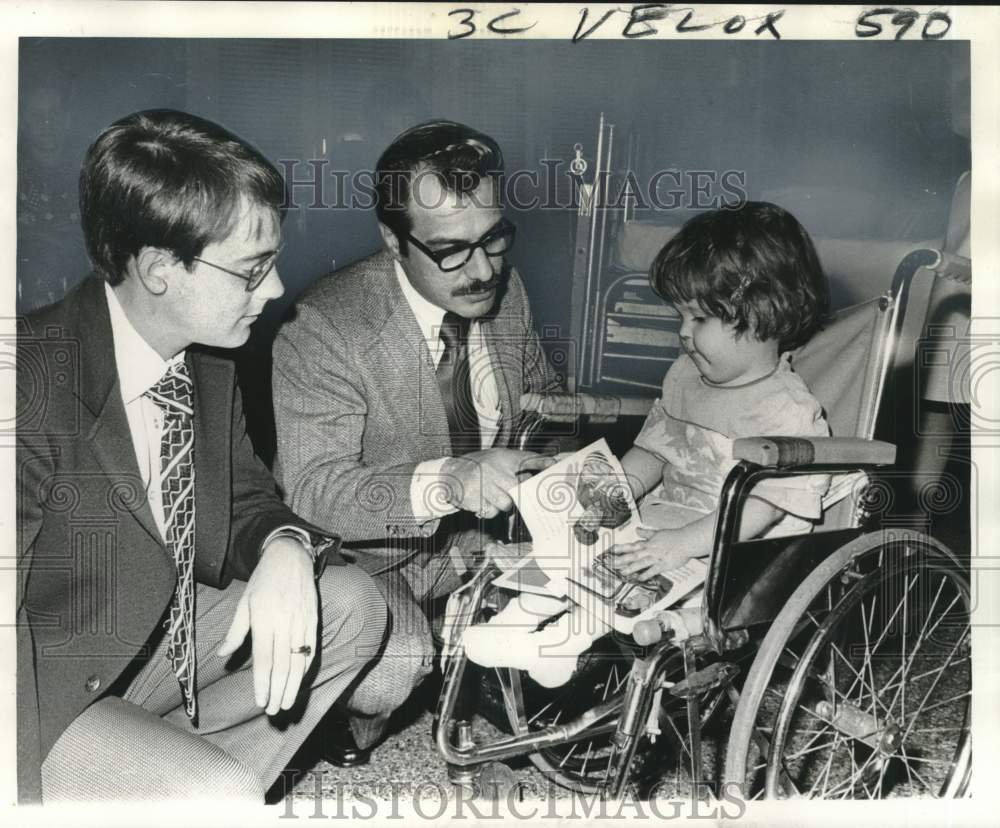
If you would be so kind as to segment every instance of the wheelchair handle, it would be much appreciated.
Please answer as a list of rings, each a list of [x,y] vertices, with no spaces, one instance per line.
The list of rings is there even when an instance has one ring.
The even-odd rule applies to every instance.
[[[523,412],[536,414],[549,422],[574,422],[582,416],[587,416],[594,422],[613,423],[621,416],[644,416],[648,413],[651,403],[650,399],[582,393],[551,393],[529,392],[522,395],[520,399],[520,407]]]
[[[971,287],[972,281],[971,263],[970,259],[955,254],[938,251],[938,261],[929,266],[934,271],[935,277],[957,282]]]
[[[903,285],[909,282],[913,275],[922,267],[931,271],[934,277],[971,286],[972,280],[970,259],[959,255],[929,248],[915,250],[906,255],[899,264],[894,275],[891,291],[892,295],[898,296]]]

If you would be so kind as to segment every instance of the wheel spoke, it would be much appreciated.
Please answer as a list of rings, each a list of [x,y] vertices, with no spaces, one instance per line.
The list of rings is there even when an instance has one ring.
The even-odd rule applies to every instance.
[[[684,738],[678,729],[674,721],[673,717],[667,716],[667,721],[677,737],[682,753],[686,753],[690,756],[690,751]]]
[[[854,778],[857,771],[857,765],[851,748],[847,743],[848,755],[851,765],[851,774],[847,779],[843,780],[826,792],[829,799],[834,797],[845,798],[850,794],[854,786]]]
[[[927,630],[931,620],[945,584],[945,580],[943,577],[924,621],[922,629],[908,660],[902,663],[890,678],[890,682],[894,681],[897,675],[902,671],[903,683],[923,643],[937,628],[950,609],[961,598],[960,594],[956,595],[952,602],[932,628]],[[902,691],[902,684],[888,706],[890,710],[894,709]]]
[[[601,699],[602,702],[606,701],[613,681],[618,677],[618,668],[617,664],[613,664],[611,668],[611,674],[608,681],[605,684]],[[618,686],[621,685],[616,685],[616,693]]]
[[[561,767],[565,766],[566,762],[570,759],[575,751],[576,751],[580,744],[581,743],[577,742],[572,745],[570,749],[563,758],[558,765]]]
[[[910,683],[914,684],[930,676],[943,671],[944,667],[936,667],[921,673],[910,677]],[[880,696],[889,692],[899,685],[902,679],[898,679],[889,683],[885,684],[880,692]],[[967,662],[971,662],[970,656],[964,656],[951,662],[951,667],[954,668]]]
[[[833,746],[837,743],[835,738],[834,740],[817,745],[811,743],[806,747],[799,750],[791,754],[786,755],[785,760],[789,761],[801,758],[805,756]]]
[[[918,710],[911,719],[911,726],[921,712],[926,713],[952,703],[966,697],[971,697],[971,689],[957,694],[947,699],[935,703]],[[908,728],[907,735],[911,732]],[[962,728],[963,731],[968,728]]]
[[[938,727],[933,725],[932,727],[918,728],[911,729],[911,735],[917,733],[942,732],[963,732],[967,730],[967,727],[961,726],[953,726],[949,727],[945,726]]]
[[[877,752],[873,751],[861,766],[858,766],[854,756],[853,749],[849,747],[849,753],[853,770],[852,775],[830,792],[832,794],[837,792],[839,788],[844,788],[844,792],[840,798],[846,799],[855,788],[856,785],[859,780],[866,793],[871,799],[871,794],[863,778],[863,774],[878,756]]]
[[[928,783],[918,771],[910,764],[914,759],[905,750],[901,748],[900,753],[900,757],[905,765],[912,784],[912,777],[916,777],[926,790],[930,792],[934,790],[934,786]]]
[[[869,632],[870,624],[875,615],[875,602],[873,597],[871,608],[871,613],[867,622],[862,625],[864,631],[865,645],[865,653],[864,666],[867,667],[870,682],[872,702],[869,711],[875,719],[876,730],[879,726],[878,717],[875,706],[876,693],[874,687],[875,681],[872,663],[872,652],[869,641]],[[859,694],[859,707],[863,696]],[[863,608],[864,606],[862,603],[862,616],[864,616]]]
[[[832,768],[832,764],[837,745],[840,740],[840,734],[834,731],[834,740],[832,744],[823,770],[810,789],[808,797],[812,798],[818,784],[822,779],[822,789],[820,793],[820,798],[824,798],[829,780],[830,772]]]
[[[907,663],[906,644],[909,628],[908,600],[909,594],[907,590],[903,597],[903,630],[901,646],[902,648],[902,662]],[[900,718],[905,720],[906,716],[906,682],[904,680],[900,689]]]
[[[586,754],[583,761],[582,771],[582,775],[586,777],[587,766],[590,760],[592,754],[593,748],[593,742],[589,742]]]
[[[913,786],[913,773],[909,762],[907,759],[907,755],[904,747],[900,746],[900,757],[907,774],[908,783],[912,791]]]
[[[888,757],[882,756],[879,767],[879,773],[875,788],[876,796],[878,799],[883,787],[885,776],[890,761]]]
[[[863,698],[865,687],[865,680],[863,675],[857,671],[837,645],[830,642],[831,647],[855,677],[853,682],[846,692],[840,692],[834,687],[830,688],[834,693],[845,701],[849,701],[851,693],[853,692],[856,685],[860,685],[859,690],[859,703]],[[890,711],[881,702],[880,695],[875,693],[875,687],[867,687],[873,699],[876,699],[887,716]]]
[[[918,762],[924,764],[947,767],[951,767],[953,763],[947,760],[933,759],[917,756],[906,755],[909,762]]]
[[[963,635],[955,644],[949,653],[941,670],[937,675],[921,701],[917,710],[914,714],[903,736],[904,741],[909,736],[910,730],[925,707],[930,696],[938,685],[944,672],[947,668],[961,645]],[[954,698],[959,698],[965,695],[971,695],[971,691],[961,694]],[[940,703],[934,706],[940,706]]]
[[[887,620],[883,631],[876,641],[872,651],[874,654],[879,649],[892,627],[894,621],[896,617],[902,609],[902,600],[901,598],[893,612]],[[918,578],[915,574],[912,578],[908,576],[906,589],[904,591],[904,595],[909,593]]]
[[[548,710],[553,706],[554,702],[549,702],[542,707],[528,720],[528,724],[533,724]]]

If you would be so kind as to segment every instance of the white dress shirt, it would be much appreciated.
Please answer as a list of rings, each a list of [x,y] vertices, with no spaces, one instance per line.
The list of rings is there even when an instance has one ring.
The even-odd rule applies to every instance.
[[[499,430],[501,415],[499,393],[488,349],[478,320],[473,320],[468,334],[469,375],[477,378],[471,389],[480,429],[482,450],[492,447]],[[431,303],[412,287],[399,261],[394,261],[394,268],[402,293],[413,313],[429,351],[435,370],[443,355],[445,347],[439,336],[445,310]],[[456,507],[437,498],[429,497],[428,489],[435,486],[439,480],[442,467],[449,458],[445,457],[422,462],[415,469],[410,488],[412,510],[417,519],[428,520],[458,511]]]
[[[150,346],[129,321],[113,289],[105,282],[105,287],[111,323],[115,358],[121,394],[139,469],[153,517],[162,537],[166,539],[165,521],[160,483],[160,458],[163,427],[163,414],[158,405],[144,394],[155,385],[172,365],[184,360],[184,351],[166,361]]]

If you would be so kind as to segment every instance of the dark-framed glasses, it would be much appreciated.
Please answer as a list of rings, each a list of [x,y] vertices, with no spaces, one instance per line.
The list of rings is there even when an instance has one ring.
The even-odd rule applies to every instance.
[[[458,270],[468,263],[477,249],[482,248],[485,254],[490,257],[502,256],[513,246],[516,228],[514,224],[506,219],[502,220],[476,242],[457,244],[434,250],[429,248],[411,234],[407,233],[406,238],[437,264],[440,270],[447,272]]]
[[[195,256],[193,260],[217,269],[244,281],[246,292],[252,292],[263,282],[274,268],[278,257],[283,249],[283,244],[267,257],[259,262],[246,272],[242,273],[226,268]]]

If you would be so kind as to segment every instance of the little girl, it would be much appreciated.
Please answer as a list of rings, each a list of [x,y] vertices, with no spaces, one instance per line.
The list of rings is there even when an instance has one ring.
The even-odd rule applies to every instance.
[[[621,461],[640,509],[642,540],[613,548],[615,566],[622,574],[646,580],[680,567],[691,558],[708,556],[712,544],[719,496],[724,478],[733,465],[732,440],[752,436],[826,436],[830,433],[820,406],[790,365],[790,350],[807,340],[823,319],[827,306],[827,284],[809,235],[790,213],[770,203],[748,202],[740,207],[702,213],[687,222],[656,256],[650,275],[652,288],[680,313],[682,354],[669,368],[661,390],[634,444]],[[610,631],[610,620],[583,613],[568,600],[522,593],[487,623],[468,627],[463,640],[469,659],[484,666],[519,667],[545,686],[560,686],[572,675],[577,657],[598,637]],[[765,479],[754,487],[743,509],[740,539],[806,533],[819,516],[828,477],[812,475]],[[698,590],[671,619],[679,640],[699,630],[701,594]]]

